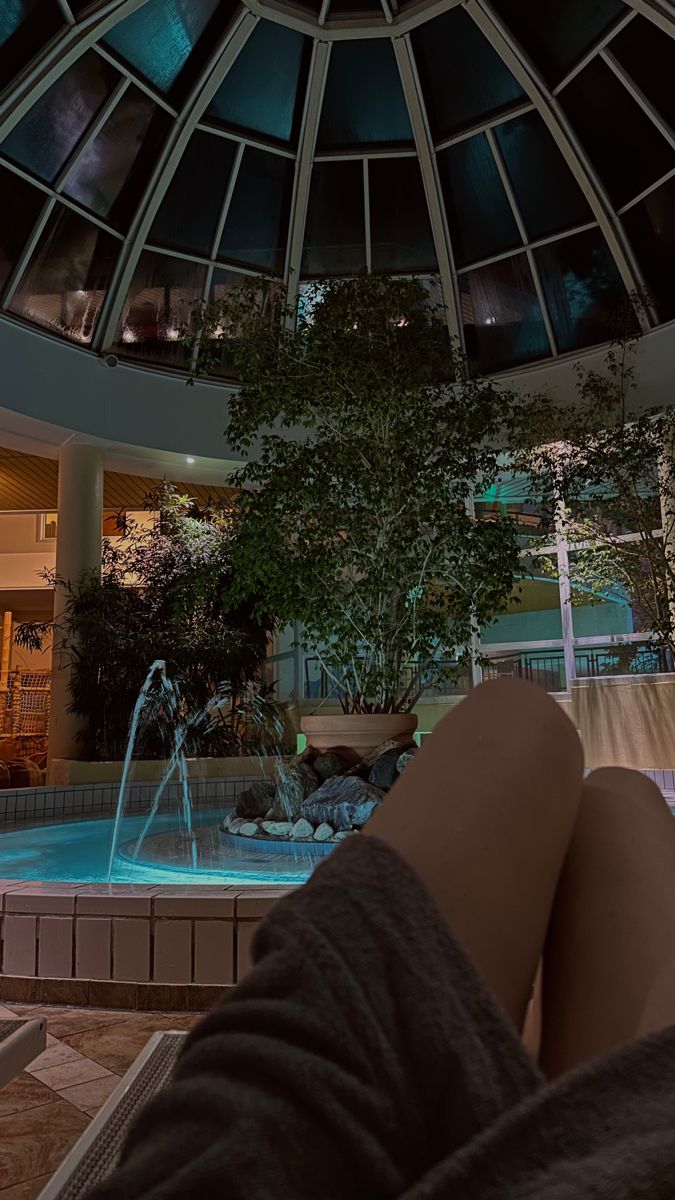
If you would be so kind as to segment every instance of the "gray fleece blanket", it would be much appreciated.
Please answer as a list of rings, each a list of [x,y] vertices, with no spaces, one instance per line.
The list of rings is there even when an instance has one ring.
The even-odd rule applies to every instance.
[[[174,1083],[142,1113],[132,1130],[120,1169],[95,1195],[97,1200],[382,1200],[667,1200],[675,1198],[675,1027],[634,1044],[548,1085],[526,1056],[511,1025],[448,930],[423,886],[396,854],[373,838],[352,838],[317,870],[307,885],[280,903],[261,927],[255,945],[256,966],[247,979],[195,1029],[180,1060]]]

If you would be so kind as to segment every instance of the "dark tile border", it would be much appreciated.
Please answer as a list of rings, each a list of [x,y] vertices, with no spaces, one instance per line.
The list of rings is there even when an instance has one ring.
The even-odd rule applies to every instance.
[[[0,995],[3,1002],[51,1005],[67,1005],[138,1011],[209,1012],[233,985],[171,985],[79,980],[44,979],[3,975],[0,979]]]

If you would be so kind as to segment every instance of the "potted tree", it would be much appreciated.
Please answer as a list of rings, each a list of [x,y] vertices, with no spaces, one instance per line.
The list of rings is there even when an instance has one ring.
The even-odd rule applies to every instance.
[[[299,623],[303,648],[317,661],[342,709],[339,714],[304,716],[302,726],[315,749],[347,745],[360,754],[389,738],[408,741],[417,723],[413,710],[426,687],[467,670],[477,628],[503,610],[513,593],[519,553],[515,527],[506,515],[484,523],[473,518],[469,500],[477,484],[488,488],[501,471],[500,450],[522,424],[523,401],[490,381],[474,378],[448,336],[445,318],[422,281],[371,275],[307,286],[295,308],[271,285],[239,288],[217,304],[198,308],[186,337],[194,375],[209,374],[226,356],[240,384],[230,401],[228,440],[233,449],[250,457],[232,482],[243,488],[232,554],[234,587],[241,602],[260,596],[281,627]]]

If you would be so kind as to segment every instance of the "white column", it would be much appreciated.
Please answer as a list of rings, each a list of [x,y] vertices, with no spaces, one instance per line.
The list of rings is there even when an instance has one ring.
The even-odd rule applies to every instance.
[[[75,758],[78,752],[77,734],[81,721],[67,711],[71,702],[69,653],[63,647],[57,624],[64,614],[68,594],[65,585],[77,583],[84,575],[101,569],[102,514],[103,508],[103,451],[95,446],[71,443],[61,448],[59,455],[56,566],[57,581],[54,602],[55,631],[54,635],[49,736],[49,760]]]
[[[479,661],[480,657],[480,642],[481,632],[475,620],[472,617],[473,628],[471,639],[471,660],[469,681],[471,690],[480,685],[483,681],[483,670]],[[475,496],[473,490],[465,502],[466,509],[469,516],[472,520],[476,521]]]
[[[576,679],[576,662],[574,644],[572,594],[570,579],[569,550],[564,501],[560,495],[556,502],[555,522],[558,572],[562,630],[567,690],[570,690],[571,683]]]
[[[662,451],[659,461],[659,483],[661,518],[665,555],[669,613],[671,628],[675,630],[675,434],[672,428],[668,427],[665,433]]]

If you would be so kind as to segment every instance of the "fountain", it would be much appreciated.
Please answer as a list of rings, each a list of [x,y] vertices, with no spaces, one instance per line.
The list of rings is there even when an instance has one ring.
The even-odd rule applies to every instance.
[[[286,877],[294,867],[297,878],[305,877],[334,846],[360,830],[380,803],[417,747],[388,741],[354,765],[336,752],[317,753],[310,747],[294,757],[282,754],[283,721],[253,696],[245,712],[258,731],[257,743],[275,763],[268,776],[259,750],[260,778],[243,780],[233,808],[221,804],[220,811],[206,811],[193,800],[187,752],[191,733],[207,733],[232,710],[232,694],[225,685],[218,689],[203,710],[189,715],[177,682],[169,677],[165,660],[152,662],[134,707],[118,794],[108,867],[109,883],[121,859],[126,864],[191,873],[199,880],[200,875],[231,877],[264,871],[266,877]],[[152,795],[147,814],[130,842],[122,842],[134,761],[145,733],[154,724],[160,726],[167,748],[166,766]],[[170,787],[177,790],[177,807],[173,821],[162,812],[158,830],[157,819]]]

